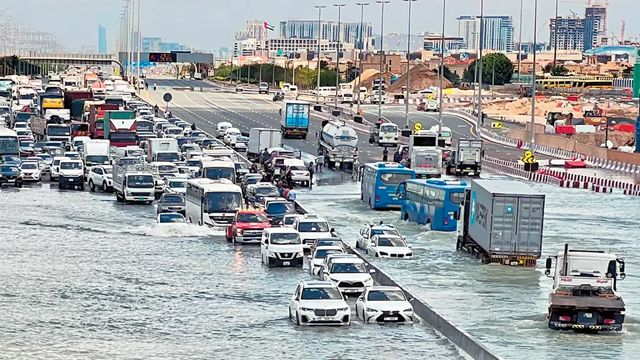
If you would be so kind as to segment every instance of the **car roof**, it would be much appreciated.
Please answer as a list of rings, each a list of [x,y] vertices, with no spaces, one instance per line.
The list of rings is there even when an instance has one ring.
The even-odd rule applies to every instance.
[[[394,286],[372,286],[365,289],[368,291],[390,291],[388,290],[397,291],[403,291],[400,287]]]
[[[393,238],[402,240],[404,239],[400,236],[396,235],[388,235],[384,234],[386,235],[375,235],[372,237],[372,241],[373,239],[384,238]]]
[[[298,231],[294,229],[287,227],[273,227],[275,228],[270,228],[264,229],[265,232],[274,233],[298,233]]]
[[[344,256],[346,257],[336,257],[331,259],[332,263],[364,263],[364,260],[356,256],[348,257]],[[341,254],[336,254],[339,255],[343,255]]]
[[[303,287],[329,287],[334,288],[337,287],[330,282],[322,281],[317,281],[313,280],[309,281],[305,280],[303,280],[299,282],[301,283]]]
[[[327,222],[327,220],[315,214],[304,214],[299,220],[299,222],[314,222],[323,221]]]
[[[237,214],[264,214],[264,211],[257,209],[244,209],[238,211]]]
[[[319,246],[315,248],[316,251],[321,250],[338,250],[343,251],[343,248],[339,246]]]

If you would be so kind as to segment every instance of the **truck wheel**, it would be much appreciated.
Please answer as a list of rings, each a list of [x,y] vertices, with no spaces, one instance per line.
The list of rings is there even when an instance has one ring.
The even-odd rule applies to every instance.
[[[90,178],[89,183],[90,192],[95,192],[95,185],[91,179]]]
[[[118,202],[122,202],[123,200],[123,199],[119,192],[116,192],[116,201]]]
[[[232,241],[232,237],[229,236],[227,231],[226,233],[225,231],[225,237],[227,241],[227,242],[231,243]]]

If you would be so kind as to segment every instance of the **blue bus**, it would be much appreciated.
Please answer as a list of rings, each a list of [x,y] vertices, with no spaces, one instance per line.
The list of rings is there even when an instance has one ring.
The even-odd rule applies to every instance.
[[[422,224],[429,224],[432,230],[439,231],[456,231],[458,214],[460,210],[460,205],[464,198],[464,192],[468,185],[464,182],[438,179],[430,179],[412,180],[406,181],[398,186],[398,196],[401,200],[401,220]]]
[[[400,209],[401,203],[396,194],[398,185],[408,180],[417,178],[414,170],[407,168],[400,164],[387,162],[366,163],[361,169],[361,200],[372,209]]]

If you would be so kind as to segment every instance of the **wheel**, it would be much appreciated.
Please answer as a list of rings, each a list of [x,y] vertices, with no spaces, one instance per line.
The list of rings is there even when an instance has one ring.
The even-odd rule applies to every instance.
[[[266,263],[267,267],[270,268],[272,267],[270,258],[267,256]]]
[[[21,181],[16,181],[15,186],[19,188],[22,188],[23,186],[23,182]]]
[[[228,242],[232,242],[232,237],[228,236],[228,232],[225,232],[225,237],[227,241]]]
[[[95,183],[94,185],[93,180],[90,179],[88,184],[90,189],[90,192],[95,192]]]
[[[305,140],[307,139],[307,134],[306,134],[302,136],[302,139]]]
[[[199,220],[198,223],[199,226],[202,226],[203,224],[202,220]]]
[[[109,188],[106,182],[103,182],[102,187],[103,192],[109,192]]]
[[[356,247],[356,249],[360,249],[359,241],[356,241],[355,249]]]
[[[300,325],[300,321],[298,313],[296,311],[295,321],[296,319],[296,325],[300,326],[298,325]]]
[[[121,193],[116,192],[116,201],[119,202],[123,202],[123,199],[121,195],[119,194]]]

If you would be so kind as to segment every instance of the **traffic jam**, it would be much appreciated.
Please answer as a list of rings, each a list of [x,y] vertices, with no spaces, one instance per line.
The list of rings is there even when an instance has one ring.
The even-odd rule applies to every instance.
[[[121,204],[155,204],[158,226],[185,224],[218,228],[230,244],[258,245],[263,266],[301,268],[310,274],[293,289],[287,316],[296,325],[350,325],[354,319],[367,323],[413,323],[418,321],[408,295],[399,286],[382,286],[374,280],[376,272],[367,259],[382,258],[397,262],[416,258],[405,237],[391,224],[371,223],[362,225],[353,249],[321,214],[309,213],[297,198],[297,192],[312,192],[318,165],[349,172],[360,182],[360,200],[369,210],[395,210],[402,221],[418,224],[434,231],[456,234],[456,249],[465,252],[482,263],[533,268],[542,255],[545,195],[525,183],[503,178],[481,177],[482,140],[459,139],[452,150],[451,131],[416,129],[405,144],[398,144],[398,130],[381,123],[372,125],[370,143],[379,142],[379,146],[399,145],[391,161],[358,163],[358,132],[339,117],[324,121],[318,139],[318,156],[312,161],[303,161],[299,152],[282,147],[282,138],[307,138],[312,104],[304,101],[287,99],[291,89],[282,89],[281,129],[253,128],[246,134],[229,122],[217,122],[215,134],[206,133],[194,125],[134,96],[136,90],[124,80],[78,69],[61,74],[49,74],[46,85],[25,77],[0,79],[2,86],[10,88],[13,97],[0,104],[4,128],[0,128],[0,185],[21,188],[28,183],[50,182],[62,190],[112,193],[115,201]],[[555,280],[549,302],[548,325],[550,329],[586,331],[621,331],[626,307],[617,292],[617,282],[626,277],[624,260],[605,252],[571,250],[567,245],[563,251],[545,261],[546,274]]]

